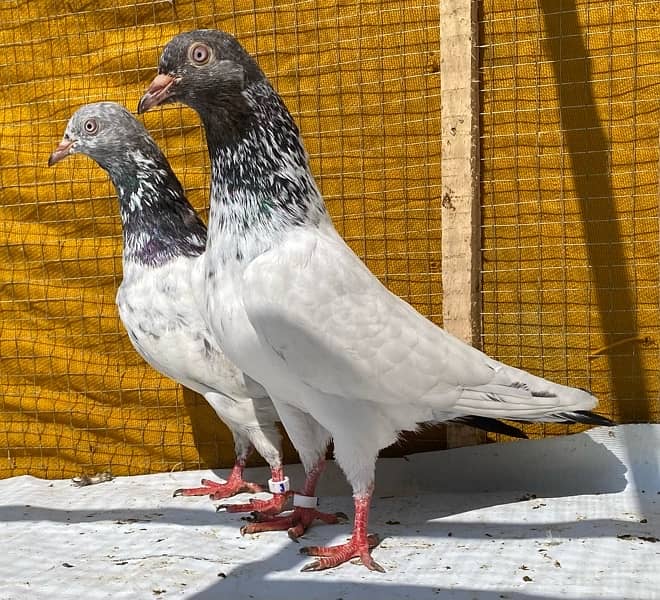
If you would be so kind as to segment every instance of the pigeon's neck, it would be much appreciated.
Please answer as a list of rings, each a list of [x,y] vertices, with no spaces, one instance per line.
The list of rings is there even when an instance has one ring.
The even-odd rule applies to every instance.
[[[116,188],[119,201],[123,232],[123,260],[154,267],[159,266],[179,256],[199,256],[205,251],[206,228],[194,209],[187,200],[180,184],[164,157],[147,155],[139,151],[134,151],[121,159],[102,165],[108,172]]]
[[[253,84],[244,93],[245,109],[239,113],[217,109],[203,116],[212,164],[211,198],[209,252],[223,263],[230,261],[249,261],[274,246],[280,238],[293,228],[304,226],[315,226],[328,217],[322,198],[309,168],[307,155],[293,119],[280,98],[266,81]]]

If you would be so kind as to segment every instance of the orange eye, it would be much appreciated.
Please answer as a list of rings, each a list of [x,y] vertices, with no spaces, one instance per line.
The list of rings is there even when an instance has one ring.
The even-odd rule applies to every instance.
[[[203,43],[199,42],[190,46],[188,53],[188,55],[192,62],[197,66],[201,66],[206,64],[210,60],[212,53],[210,47]]]

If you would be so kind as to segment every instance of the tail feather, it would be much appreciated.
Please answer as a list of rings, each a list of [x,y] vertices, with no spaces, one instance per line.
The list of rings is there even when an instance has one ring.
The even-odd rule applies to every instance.
[[[603,416],[591,411],[577,410],[578,411],[558,413],[557,416],[567,423],[581,423],[590,425],[607,426],[613,426],[617,424],[615,422]]]
[[[609,426],[613,424],[610,420],[590,411],[597,405],[598,399],[586,390],[569,387],[546,380],[521,370],[493,361],[494,377],[488,384],[463,388],[457,402],[452,408],[459,413],[497,419],[525,422],[562,422]]]
[[[501,434],[516,438],[527,439],[528,437],[523,431],[518,428],[493,418],[471,415],[466,415],[454,418],[448,422],[459,423],[479,429],[483,430],[487,432]]]
[[[580,423],[597,426],[615,426],[617,423],[599,414],[589,411],[575,410],[577,411],[555,413],[538,419],[520,418],[513,416],[505,417],[509,420],[519,423],[525,423],[530,424],[536,422],[546,422],[568,424]]]
[[[453,404],[448,406],[446,395],[440,395],[437,407],[433,406],[433,414],[440,412],[450,413],[444,420],[456,419],[457,416],[468,420],[467,424],[479,428],[501,432],[504,425],[499,424],[501,419],[520,422],[546,422],[583,423],[591,425],[611,426],[614,422],[591,411],[598,405],[598,399],[587,390],[559,384],[497,361],[485,355],[479,354],[481,358],[492,370],[489,378],[483,378],[470,380],[468,376],[452,391],[457,394],[451,398]],[[506,434],[519,437],[514,430]],[[485,418],[492,420],[479,422],[477,418]]]

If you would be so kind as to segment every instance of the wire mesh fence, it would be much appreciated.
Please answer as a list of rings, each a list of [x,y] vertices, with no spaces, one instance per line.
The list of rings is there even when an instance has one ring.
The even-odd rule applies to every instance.
[[[624,421],[657,421],[660,411],[658,400],[659,349],[658,247],[658,96],[660,80],[657,67],[660,20],[655,2],[551,1],[506,3],[486,0],[481,11],[483,267],[483,350],[499,358],[554,380],[589,389],[602,399],[601,409]],[[534,428],[547,433],[564,431],[563,427]]]
[[[380,1],[327,3],[319,0],[283,3],[264,0],[248,1],[51,2],[22,0],[0,3],[0,224],[2,235],[0,270],[0,409],[2,457],[0,477],[22,474],[57,477],[109,469],[117,475],[232,463],[232,438],[205,402],[152,371],[133,351],[117,317],[114,298],[121,276],[121,228],[114,192],[104,172],[84,157],[75,157],[50,170],[45,165],[72,112],[85,102],[116,100],[132,110],[154,73],[161,48],[177,32],[202,27],[221,28],[236,34],[274,82],[300,125],[313,167],[337,227],[360,256],[387,285],[432,319],[441,320],[440,259],[440,107],[438,3]],[[163,148],[196,208],[206,211],[208,173],[206,149],[196,115],[184,108],[170,107],[145,115],[145,123]]]
[[[154,73],[160,49],[177,32],[200,27],[222,28],[236,34],[274,82],[300,126],[315,173],[338,229],[384,283],[431,319],[441,324],[439,3],[432,1],[247,1],[51,2],[18,0],[0,3],[0,224],[3,242],[0,246],[0,425],[4,449],[0,477],[29,473],[53,478],[106,469],[121,474],[227,464],[233,459],[231,437],[204,401],[154,372],[133,351],[117,317],[114,298],[121,276],[121,227],[114,193],[104,172],[80,156],[48,170],[45,165],[72,112],[87,101],[115,100],[132,110]],[[484,0],[480,7],[483,350],[494,357],[562,383],[588,388],[602,398],[601,410],[624,421],[658,421],[659,407],[658,181],[657,58],[660,23],[655,2]],[[207,210],[208,170],[205,143],[196,115],[186,108],[168,107],[144,115],[145,123],[166,153],[195,207]],[[529,426],[532,435],[563,434],[565,426]],[[443,442],[439,433],[429,437],[435,447]]]

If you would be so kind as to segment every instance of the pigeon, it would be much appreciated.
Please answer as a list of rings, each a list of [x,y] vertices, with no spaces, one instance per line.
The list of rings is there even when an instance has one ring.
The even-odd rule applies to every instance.
[[[345,544],[305,547],[300,552],[317,558],[303,567],[304,572],[331,568],[355,558],[370,570],[383,571],[370,553],[380,540],[368,532],[368,516],[374,487],[375,463],[379,450],[393,443],[403,431],[415,430],[427,422],[445,421],[467,415],[517,421],[577,422],[611,426],[610,420],[591,412],[598,400],[587,391],[557,384],[497,361],[444,331],[380,283],[335,230],[309,167],[308,157],[293,118],[259,66],[234,37],[219,30],[198,30],[177,35],[163,48],[157,74],[138,105],[138,113],[169,102],[182,102],[197,111],[205,129],[212,171],[209,228],[205,259],[205,305],[210,328],[229,357],[267,390],[309,476],[306,483],[315,481],[327,442],[333,440],[335,458],[352,487],[355,512],[352,535]],[[290,518],[276,517],[258,525],[262,530],[282,528],[292,522]],[[315,504],[315,497],[293,504],[300,512]]]
[[[232,512],[257,509],[265,513],[281,511],[289,493],[289,483],[283,472],[277,414],[265,390],[228,360],[216,343],[199,308],[202,287],[197,280],[203,277],[203,257],[207,236],[206,227],[186,198],[182,187],[161,151],[142,125],[122,106],[110,101],[82,106],[69,120],[63,140],[47,161],[50,166],[73,154],[86,154],[107,171],[117,191],[123,230],[123,279],[116,298],[120,318],[136,351],[156,370],[202,395],[232,432],[235,444],[236,461],[226,484],[203,479],[201,487],[176,490],[174,494],[188,496],[209,494],[214,500],[245,492],[260,492],[262,488],[243,479],[243,469],[253,446],[270,466],[272,475],[268,485],[274,497],[263,501],[254,500],[247,505],[229,505]]]
[[[246,504],[222,504],[218,507],[232,512],[257,511],[256,521],[268,513],[280,511],[289,495],[289,479],[283,476],[277,416],[265,390],[236,367],[221,352],[197,307],[200,286],[194,283],[194,277],[203,276],[201,259],[206,243],[206,227],[187,200],[180,184],[160,150],[141,124],[120,105],[108,102],[84,106],[71,118],[63,141],[49,159],[50,166],[75,153],[87,154],[108,172],[118,192],[124,233],[123,280],[116,297],[119,313],[134,348],[156,370],[203,395],[233,434],[237,459],[226,484],[204,479],[201,487],[177,489],[173,495],[193,496],[209,494],[214,501],[242,492],[260,492],[261,486],[243,480],[243,469],[253,446],[267,460],[273,472],[268,486],[274,497],[268,501],[253,500]],[[491,420],[465,418],[464,423],[479,428],[516,437],[525,436],[518,428]],[[326,522],[336,522],[343,514],[323,516]]]

